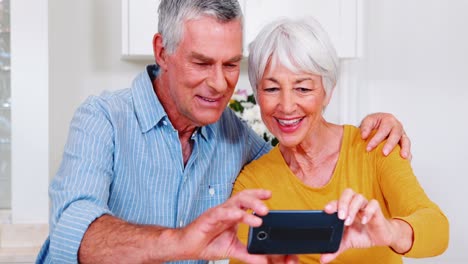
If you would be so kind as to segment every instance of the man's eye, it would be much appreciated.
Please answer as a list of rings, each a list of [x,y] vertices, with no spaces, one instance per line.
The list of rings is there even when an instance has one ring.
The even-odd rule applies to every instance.
[[[201,66],[209,66],[209,63],[203,62],[195,62],[196,65]]]
[[[235,68],[239,65],[235,64],[226,64],[225,67],[231,68]]]

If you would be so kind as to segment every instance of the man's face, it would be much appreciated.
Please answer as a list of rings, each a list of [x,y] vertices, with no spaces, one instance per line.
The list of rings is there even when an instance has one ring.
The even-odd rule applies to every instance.
[[[164,100],[169,100],[174,109],[166,109],[172,122],[178,124],[176,128],[186,126],[201,126],[213,123],[217,121],[226,107],[232,95],[238,80],[240,71],[240,62],[242,58],[242,28],[240,20],[236,20],[222,24],[212,17],[205,16],[200,18],[186,21],[183,36],[174,54],[168,54],[163,74],[166,79],[166,96]]]

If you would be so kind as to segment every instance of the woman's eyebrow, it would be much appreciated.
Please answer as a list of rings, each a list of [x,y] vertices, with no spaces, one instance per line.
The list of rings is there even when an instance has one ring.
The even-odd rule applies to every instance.
[[[309,77],[303,77],[305,78],[300,78],[295,81],[296,84],[299,83],[310,80],[310,81],[314,81]]]

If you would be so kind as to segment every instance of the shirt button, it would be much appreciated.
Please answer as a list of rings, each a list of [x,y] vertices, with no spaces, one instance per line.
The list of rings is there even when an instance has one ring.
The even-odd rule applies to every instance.
[[[209,188],[209,192],[210,196],[214,196],[215,193],[215,189],[213,188]]]
[[[180,220],[179,225],[179,227],[183,227],[183,220]]]
[[[165,127],[167,125],[167,121],[163,120],[162,122]]]

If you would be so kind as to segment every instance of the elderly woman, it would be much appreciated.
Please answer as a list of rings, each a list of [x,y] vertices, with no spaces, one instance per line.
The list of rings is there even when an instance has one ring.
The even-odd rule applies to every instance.
[[[260,108],[263,121],[274,136],[279,140],[279,144],[269,153],[245,167],[235,182],[234,193],[253,188],[264,188],[272,191],[272,198],[265,202],[269,209],[288,210],[323,209],[328,213],[338,212],[338,218],[345,220],[345,232],[338,252],[331,254],[299,255],[301,263],[333,262],[338,263],[402,263],[402,257],[427,257],[442,254],[448,245],[449,227],[448,220],[438,206],[429,199],[415,177],[409,161],[400,157],[396,148],[385,158],[382,153],[383,142],[376,151],[366,152],[367,141],[362,139],[358,128],[350,125],[338,125],[325,121],[323,111],[329,102],[339,74],[339,62],[335,51],[328,37],[319,24],[312,20],[293,21],[289,20],[279,20],[266,26],[250,46],[249,67],[249,78]],[[242,242],[247,240],[247,226],[240,226],[238,235]]]

